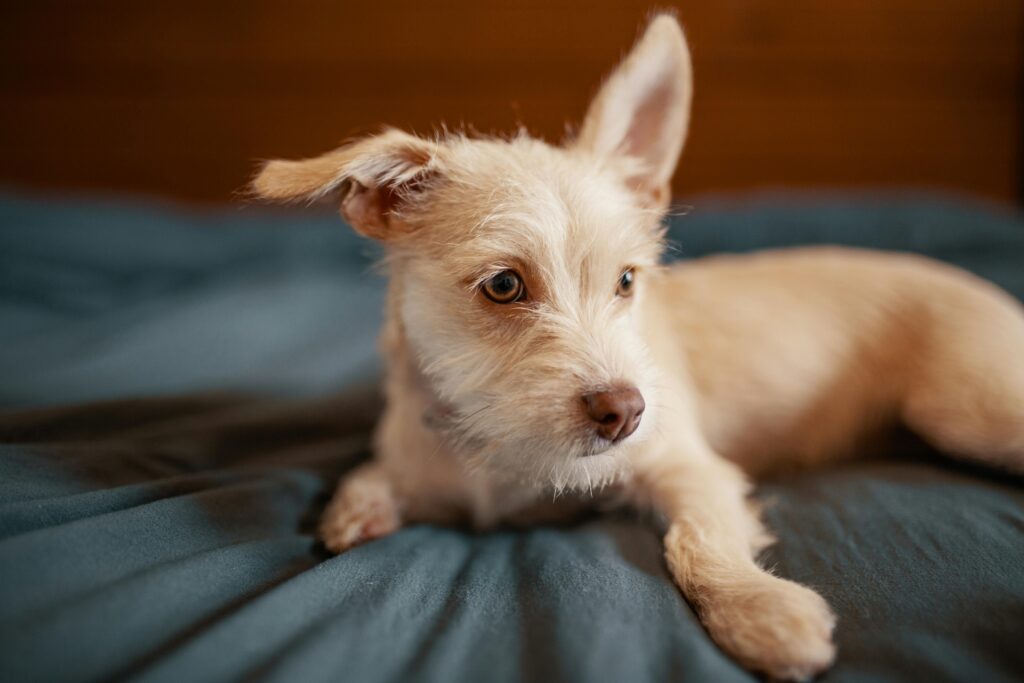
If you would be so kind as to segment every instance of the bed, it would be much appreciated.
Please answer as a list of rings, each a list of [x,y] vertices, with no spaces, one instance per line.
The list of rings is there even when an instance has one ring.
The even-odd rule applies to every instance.
[[[281,212],[254,205],[199,211],[143,201],[63,200],[5,193],[0,204],[0,681],[25,681],[715,681],[753,680],[712,644],[664,570],[656,526],[629,514],[590,518],[569,526],[487,533],[417,526],[333,558],[317,543],[311,530],[337,478],[368,454],[369,435],[380,408],[375,341],[384,283],[372,266],[378,252],[342,226],[333,211]],[[779,541],[764,558],[778,573],[819,589],[837,611],[839,660],[823,681],[1012,681],[1024,678],[1024,480],[948,461],[906,434],[894,439],[887,455],[765,481],[758,491]],[[673,259],[794,244],[837,243],[924,253],[963,266],[1024,297],[1024,218],[1011,210],[955,197],[921,194],[803,196],[776,194],[696,198],[672,219]]]

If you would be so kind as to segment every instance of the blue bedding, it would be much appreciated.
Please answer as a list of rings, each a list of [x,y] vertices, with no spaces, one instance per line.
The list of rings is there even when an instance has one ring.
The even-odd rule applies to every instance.
[[[335,214],[276,212],[258,206],[199,212],[145,203],[45,200],[3,195],[0,199],[0,416],[0,681],[477,681],[744,681],[752,678],[717,650],[665,573],[655,526],[629,515],[588,519],[572,526],[476,534],[421,525],[333,558],[312,537],[313,524],[337,477],[368,454],[369,433],[380,406],[375,340],[384,284],[372,267],[376,249],[341,226]],[[911,437],[893,441],[888,456],[767,481],[758,489],[780,541],[766,556],[780,574],[816,586],[838,612],[839,661],[825,681],[1020,681],[1024,672],[1024,481],[946,461]],[[1024,219],[1012,211],[951,198],[895,195],[816,197],[770,195],[739,198],[702,198],[671,222],[675,257],[809,243],[836,243],[920,252],[965,266],[1024,298]]]

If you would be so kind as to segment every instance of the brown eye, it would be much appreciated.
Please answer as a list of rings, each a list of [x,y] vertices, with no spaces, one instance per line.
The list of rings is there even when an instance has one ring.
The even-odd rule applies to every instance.
[[[486,297],[497,304],[508,304],[522,299],[525,293],[525,288],[519,275],[511,270],[505,270],[492,277],[483,283],[482,290]]]
[[[622,273],[619,280],[616,295],[623,297],[628,297],[632,295],[634,286],[635,276],[635,271],[632,267]]]

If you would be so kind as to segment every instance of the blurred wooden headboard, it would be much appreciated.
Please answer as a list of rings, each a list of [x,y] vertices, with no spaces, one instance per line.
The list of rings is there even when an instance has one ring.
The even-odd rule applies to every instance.
[[[513,130],[520,122],[535,133],[558,141],[569,123],[578,121],[598,83],[633,40],[651,5],[633,0],[566,2],[346,2],[325,0],[159,3],[141,1],[4,2],[0,17],[0,185],[156,193],[191,200],[227,201],[246,182],[259,158],[315,155],[383,123],[429,132],[437,123],[471,124],[481,132]],[[1024,161],[1022,94],[1024,87],[1024,1],[1004,0],[692,0],[676,4],[695,53],[696,93],[693,127],[675,189],[681,193],[767,186],[923,185],[950,188],[1020,202]]]

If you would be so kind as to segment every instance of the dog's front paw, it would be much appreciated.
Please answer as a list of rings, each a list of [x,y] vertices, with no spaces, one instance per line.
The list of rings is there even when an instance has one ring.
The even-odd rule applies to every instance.
[[[327,548],[333,552],[340,553],[354,546],[392,533],[400,527],[400,516],[398,506],[390,487],[386,482],[376,478],[357,476],[343,483],[324,512],[319,527],[319,535]]]
[[[744,666],[764,673],[774,679],[798,681],[811,678],[831,665],[835,656],[835,647],[831,638],[836,619],[825,600],[815,592],[801,585],[763,573],[749,584],[716,593],[704,603],[701,616],[710,634],[719,645]]]

